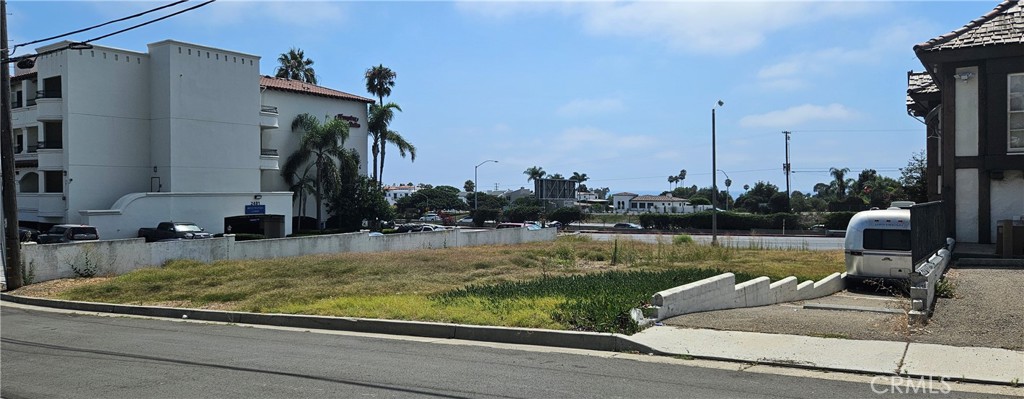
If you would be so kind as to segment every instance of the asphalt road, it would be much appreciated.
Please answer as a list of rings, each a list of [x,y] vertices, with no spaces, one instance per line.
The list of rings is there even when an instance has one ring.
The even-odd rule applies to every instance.
[[[845,239],[841,237],[794,236],[718,236],[719,242],[724,245],[730,245],[745,248],[751,247],[760,248],[795,249],[822,250],[841,250]],[[628,234],[584,233],[584,234],[603,241],[612,240],[617,237],[646,242],[654,243],[660,240],[667,243],[671,242],[673,235],[669,234],[662,235],[656,234]],[[711,243],[711,235],[691,235],[695,242],[705,244]]]
[[[398,339],[358,334],[309,332],[295,330],[124,317],[110,317],[42,311],[4,304],[2,311],[2,385],[0,395],[5,398],[261,398],[338,397],[546,398],[603,397],[799,398],[888,396],[888,385],[754,372],[755,366],[727,363],[731,369],[688,366],[684,360],[629,354],[579,354],[550,349],[508,349],[508,345],[459,344],[453,340]],[[942,397],[970,397],[978,395],[953,392]]]

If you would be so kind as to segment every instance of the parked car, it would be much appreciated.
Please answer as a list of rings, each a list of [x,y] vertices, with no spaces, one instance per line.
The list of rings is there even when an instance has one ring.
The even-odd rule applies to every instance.
[[[33,242],[38,241],[38,237],[40,233],[38,230],[32,228],[24,227],[19,227],[19,242]]]
[[[501,223],[496,226],[496,229],[519,228],[523,228],[528,226],[524,223],[511,223],[505,222],[507,223]]]
[[[442,219],[438,214],[434,213],[427,213],[418,219],[421,221],[442,221]]]
[[[401,225],[396,229],[396,233],[415,232],[434,231],[438,231],[443,230],[443,227],[429,224],[413,223],[411,224],[405,224]]]
[[[186,239],[198,239],[211,238],[214,236],[192,222],[160,222],[156,228],[140,228],[138,232],[138,237],[146,239],[146,242],[153,242],[165,240]]]
[[[458,225],[469,226],[474,225],[473,219],[470,217],[464,217],[460,219],[457,222]]]
[[[63,243],[67,243],[77,241],[94,241],[99,239],[98,233],[95,227],[86,225],[62,224],[64,225],[56,225],[52,227],[45,233],[38,234],[38,243],[42,244]]]
[[[613,227],[617,229],[632,229],[639,230],[643,229],[643,227],[635,223],[618,223],[613,226]]]
[[[551,221],[547,223],[547,227],[551,227],[561,229],[563,226],[561,222],[557,221]]]

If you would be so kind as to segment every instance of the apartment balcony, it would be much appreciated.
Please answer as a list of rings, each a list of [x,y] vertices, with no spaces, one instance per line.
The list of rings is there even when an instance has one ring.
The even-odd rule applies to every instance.
[[[277,149],[265,149],[261,149],[260,162],[260,170],[279,170],[279,157]]]
[[[42,217],[64,217],[66,213],[65,197],[63,193],[40,193],[36,194],[38,197],[38,215]]]
[[[278,116],[278,110],[276,106],[261,105],[260,114],[260,125],[261,129],[276,129],[279,127]]]
[[[45,121],[62,120],[63,116],[63,101],[59,90],[51,91],[42,90],[44,91],[38,91],[35,101],[37,108],[37,121]]]
[[[25,162],[33,162],[38,160],[37,146],[32,145],[27,147],[27,149],[20,146],[16,147],[15,152],[14,158],[16,163]]]
[[[39,208],[39,193],[19,193],[16,195],[17,201],[17,206],[19,211],[24,212],[36,212]]]
[[[60,146],[60,144],[50,143],[48,146],[47,143],[40,142],[40,146],[37,151],[38,163],[38,170],[45,170],[53,171],[58,170],[63,170],[64,164],[64,157],[63,150]]]

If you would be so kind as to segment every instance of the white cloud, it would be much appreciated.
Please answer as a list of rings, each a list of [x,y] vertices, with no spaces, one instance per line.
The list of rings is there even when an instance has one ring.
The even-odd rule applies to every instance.
[[[745,116],[740,121],[740,125],[744,127],[763,128],[794,128],[809,121],[847,120],[857,117],[857,112],[841,104],[833,103],[825,106],[808,104],[796,106],[783,110],[773,111],[762,114]]]
[[[929,25],[921,22],[905,21],[894,25],[880,29],[860,48],[831,47],[819,50],[792,54],[775,63],[763,67],[756,73],[762,88],[773,90],[790,90],[801,89],[809,86],[807,81],[822,76],[827,77],[834,76],[836,69],[843,67],[879,64],[884,60],[907,55],[914,44],[922,40],[920,33],[930,31]]]
[[[873,4],[838,4],[831,2],[778,2],[772,1],[744,2],[583,2],[556,3],[538,2],[457,2],[457,8],[475,17],[503,19],[524,15],[555,12],[578,18],[584,30],[593,35],[644,39],[664,43],[670,48],[690,52],[720,54],[735,54],[752,49],[764,42],[769,34],[795,26],[813,23],[823,18],[844,17],[870,12],[880,7]]]
[[[590,115],[597,115],[611,113],[615,113],[623,111],[625,107],[622,101],[617,99],[603,98],[605,99],[575,99],[563,105],[557,109],[557,114],[561,116],[568,117]]]

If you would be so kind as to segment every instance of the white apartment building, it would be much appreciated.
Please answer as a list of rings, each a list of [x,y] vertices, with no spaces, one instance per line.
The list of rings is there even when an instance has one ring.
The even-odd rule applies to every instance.
[[[149,44],[147,53],[98,46],[81,50],[68,49],[37,57],[33,70],[17,70],[12,80],[13,124],[16,141],[16,171],[19,220],[41,227],[62,223],[82,223],[97,226],[103,239],[134,237],[139,227],[152,227],[162,220],[194,221],[213,233],[222,233],[225,217],[244,215],[249,205],[260,204],[266,214],[284,215],[286,235],[291,232],[291,218],[295,212],[293,197],[279,171],[281,160],[296,149],[300,134],[291,132],[290,123],[299,113],[346,118],[353,127],[346,147],[356,149],[365,165],[367,149],[365,121],[369,99],[316,86],[260,76],[259,56],[170,40]],[[36,49],[39,53],[67,46],[66,42]]]
[[[402,185],[400,186],[385,186],[384,188],[386,201],[391,205],[395,206],[398,200],[411,195],[420,189],[414,185]],[[464,194],[461,199],[465,200]]]

